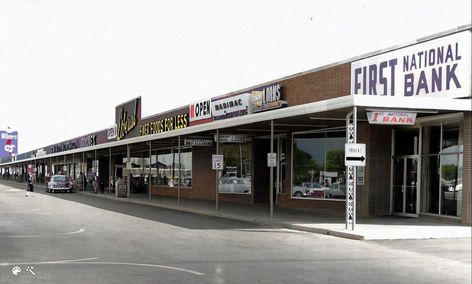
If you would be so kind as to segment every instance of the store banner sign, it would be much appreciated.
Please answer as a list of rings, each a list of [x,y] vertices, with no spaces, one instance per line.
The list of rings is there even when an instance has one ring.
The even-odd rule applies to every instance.
[[[394,112],[386,111],[384,112],[367,112],[367,117],[370,125],[371,124],[396,125],[414,125],[416,120],[417,113],[407,112]]]
[[[210,139],[184,139],[184,146],[189,146],[196,147],[194,146],[201,147],[210,147],[213,145],[213,141]]]
[[[219,137],[219,143],[245,143],[249,140],[248,139],[246,135],[230,135],[220,134]],[[214,136],[215,142],[217,141],[217,135]]]
[[[116,105],[115,112],[115,121],[117,125],[117,140],[121,140],[127,138],[135,137],[139,135],[139,130],[137,126],[141,123],[141,96],[134,99],[117,106]]]
[[[282,100],[282,89],[281,85],[277,84],[278,85],[273,85],[264,87],[260,89],[258,89],[251,91],[252,101],[252,110],[254,113],[268,110],[280,108],[285,107],[288,105],[286,101]]]
[[[8,131],[0,130],[0,158],[4,158],[13,156],[18,154],[18,132],[16,131]]]
[[[358,95],[402,97],[420,96],[425,97],[441,97],[454,98],[469,97],[471,93],[471,31],[465,31],[414,45],[351,63],[351,95]]]
[[[211,99],[205,99],[207,100],[203,100],[192,103],[189,106],[189,113],[190,125],[195,125],[212,121],[212,104]]]
[[[211,105],[212,115],[214,120],[220,120],[232,118],[247,115],[252,113],[250,99],[252,94],[246,93],[238,95],[229,97],[219,98],[212,99]]]

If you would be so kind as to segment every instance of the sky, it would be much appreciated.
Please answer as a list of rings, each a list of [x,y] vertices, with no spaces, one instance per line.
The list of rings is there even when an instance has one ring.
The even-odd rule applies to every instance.
[[[19,154],[106,128],[114,124],[115,106],[141,95],[143,117],[184,106],[199,99],[214,97],[335,62],[404,43],[471,23],[471,0],[452,0],[446,1],[424,0],[413,1],[353,0],[271,1],[179,0],[0,0],[0,131],[9,127],[19,134]]]

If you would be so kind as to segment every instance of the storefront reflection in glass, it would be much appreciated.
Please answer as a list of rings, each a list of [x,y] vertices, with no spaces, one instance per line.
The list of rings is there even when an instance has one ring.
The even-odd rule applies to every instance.
[[[219,180],[219,193],[245,194],[251,194],[252,190],[251,175],[251,166],[252,160],[251,147],[251,143],[237,144],[220,144],[218,153],[224,156],[224,167]]]
[[[343,129],[342,131],[321,133],[312,133],[294,134],[293,139],[293,165],[292,188],[292,197],[299,198],[316,198],[345,199],[346,186],[345,185],[345,174],[344,155],[345,133]]]
[[[154,154],[152,158],[152,168],[153,184],[156,185],[174,187],[178,187],[179,177],[180,174],[180,187],[192,187],[192,153],[190,148],[181,149],[180,158],[180,166],[179,163],[179,156],[178,149],[173,149],[159,150],[157,154],[157,162]]]

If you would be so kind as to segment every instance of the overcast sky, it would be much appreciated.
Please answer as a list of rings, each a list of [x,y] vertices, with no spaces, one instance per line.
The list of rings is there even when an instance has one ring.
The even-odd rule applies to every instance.
[[[106,128],[114,123],[115,105],[141,95],[143,117],[182,106],[198,99],[216,96],[352,57],[403,43],[471,23],[471,0],[425,1],[398,0],[327,1],[255,1],[195,0],[191,1],[125,0],[0,0],[0,129],[10,128],[19,131],[19,154]]]

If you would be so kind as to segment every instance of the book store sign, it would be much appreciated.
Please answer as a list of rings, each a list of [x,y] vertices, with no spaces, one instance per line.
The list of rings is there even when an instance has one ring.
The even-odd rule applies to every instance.
[[[196,147],[194,146],[201,147],[209,147],[213,145],[213,141],[209,139],[184,139],[184,146],[189,146]]]
[[[219,138],[219,143],[246,143],[247,141],[248,140],[246,135],[221,135],[220,133]],[[215,134],[215,142],[217,141],[217,137]]]
[[[415,123],[417,114],[410,112],[394,112],[386,111],[384,112],[367,112],[367,117],[370,125],[371,124],[396,125],[414,125]]]
[[[252,110],[254,113],[273,109],[281,108],[287,106],[287,102],[282,99],[282,86],[278,85],[273,85],[264,87],[260,89],[253,90],[251,93],[252,101]]]

